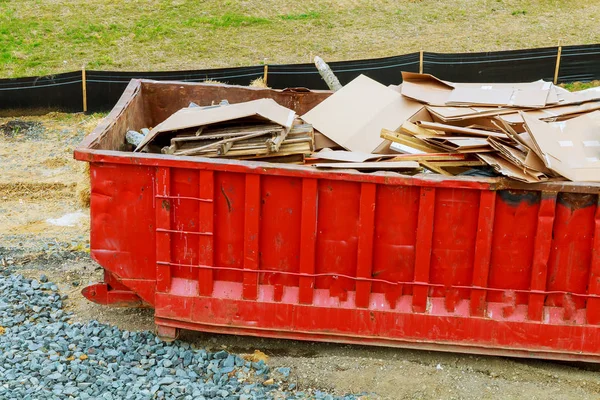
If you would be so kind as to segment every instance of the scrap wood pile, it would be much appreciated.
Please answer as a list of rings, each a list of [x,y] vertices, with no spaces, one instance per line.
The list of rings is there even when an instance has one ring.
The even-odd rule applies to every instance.
[[[312,127],[296,118],[295,112],[279,105],[271,98],[229,105],[225,100],[216,106],[200,107],[192,103],[190,107],[182,109],[172,115],[145,135],[139,137],[135,151],[153,148],[155,152],[181,156],[196,156],[259,160],[277,162],[304,163],[304,155],[312,153],[314,141]]]
[[[403,83],[398,86],[385,86],[362,75],[346,85],[301,117],[270,99],[264,99],[235,104],[222,103],[218,106],[204,107],[192,106],[178,111],[145,135],[140,135],[135,151],[150,151],[182,156],[198,156],[306,164],[318,168],[370,171],[389,170],[410,174],[421,172],[447,175],[504,176],[526,182],[538,182],[550,180],[600,181],[600,87],[573,93],[545,81],[522,83],[486,84],[445,82],[427,74],[403,73]]]

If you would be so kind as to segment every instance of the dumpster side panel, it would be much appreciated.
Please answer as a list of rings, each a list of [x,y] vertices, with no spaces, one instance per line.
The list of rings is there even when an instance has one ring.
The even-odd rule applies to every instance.
[[[499,289],[518,291],[515,295],[515,299],[518,304],[523,304],[527,302],[527,295],[523,292],[529,289],[534,248],[535,235],[540,199],[539,193],[531,191],[514,191],[504,190],[497,193],[499,198],[496,203],[491,254],[491,263],[489,267],[489,287]],[[504,291],[489,291],[488,296],[488,301],[503,301],[506,295]]]
[[[327,179],[328,175],[269,174],[211,169],[210,163],[199,168],[163,167],[92,162],[92,256],[104,267],[115,298],[125,301],[134,294],[154,306],[158,325],[266,336],[432,348],[447,346],[480,353],[524,355],[528,353],[550,358],[587,360],[600,357],[597,249],[600,223],[597,194],[475,189],[445,185],[427,187],[382,181]]]
[[[154,304],[154,283],[156,278],[155,229],[153,214],[154,202],[154,174],[155,168],[146,166],[105,164],[90,163],[91,187],[91,230],[90,245],[92,258],[104,267],[115,279],[115,284],[120,283],[137,293],[145,301]]]
[[[244,244],[245,232],[244,228],[245,206],[245,184],[246,178],[243,174],[235,173],[219,172],[215,174],[214,197],[214,217],[215,263],[216,267],[228,268],[215,271],[215,279],[241,282],[243,273],[235,270],[242,270],[244,263]]]
[[[553,240],[548,265],[547,288],[551,291],[560,291],[572,293],[585,294],[587,289],[590,276],[590,268],[592,256],[592,246],[594,235],[594,216],[596,212],[597,195],[575,195],[563,193],[558,195],[558,202],[553,233]],[[576,308],[585,308],[585,299],[580,297],[573,298],[557,294],[550,294],[547,300],[547,304],[562,307],[571,302]]]
[[[415,251],[416,236],[420,195],[418,187],[382,185],[377,187],[373,252],[373,266],[372,277],[385,281],[394,282],[410,282],[414,276]],[[380,282],[374,282],[371,289],[373,293],[383,293],[393,309],[402,294],[408,295],[412,294],[412,285],[397,285]]]

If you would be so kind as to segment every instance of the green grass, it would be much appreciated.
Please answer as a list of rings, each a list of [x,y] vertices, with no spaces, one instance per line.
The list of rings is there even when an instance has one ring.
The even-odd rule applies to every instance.
[[[288,14],[280,15],[279,18],[283,20],[291,21],[304,20],[317,19],[322,15],[318,12],[312,11],[307,13],[292,14]]]
[[[316,54],[328,61],[382,57],[418,51],[455,52],[487,51],[554,46],[561,40],[562,45],[600,43],[598,24],[600,4],[597,0],[581,0],[574,8],[571,0],[412,0],[408,1],[376,0],[368,2],[345,0],[300,0],[293,2],[270,0],[207,0],[202,2],[190,0],[0,0],[0,78],[49,74],[80,69],[83,64],[92,69],[125,70],[173,70],[255,65],[266,59],[268,63],[289,63],[310,62]]]
[[[586,82],[580,82],[566,83],[559,85],[570,91],[578,91],[600,86],[600,80],[594,80],[596,81]]]

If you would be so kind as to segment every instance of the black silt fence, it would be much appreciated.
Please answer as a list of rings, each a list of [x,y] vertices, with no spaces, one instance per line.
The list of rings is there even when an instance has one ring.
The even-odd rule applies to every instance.
[[[448,54],[424,52],[422,65],[419,53],[383,58],[328,63],[344,85],[362,73],[386,85],[401,83],[401,71],[417,72],[422,68],[424,73],[428,73],[442,79],[457,82],[524,82],[542,79],[550,81],[554,79],[558,51],[557,47],[497,52]],[[142,72],[86,71],[86,80],[88,112],[106,111],[112,108],[131,79],[136,78],[193,82],[215,80],[230,84],[247,85],[253,80],[264,75],[264,66],[185,71]],[[0,80],[0,109],[25,109],[44,108],[68,111],[82,111],[82,73],[78,71],[48,76],[7,79]],[[600,79],[600,44],[562,47],[558,82],[588,81]],[[323,89],[327,88],[313,64],[268,65],[268,85],[273,88],[304,87],[311,89]]]

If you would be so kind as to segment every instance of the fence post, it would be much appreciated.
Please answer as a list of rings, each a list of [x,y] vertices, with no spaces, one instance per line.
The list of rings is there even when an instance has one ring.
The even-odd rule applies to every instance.
[[[83,112],[86,113],[87,111],[87,95],[86,78],[86,74],[85,65],[83,65],[82,68],[82,92],[83,108]]]
[[[267,85],[268,71],[268,67],[267,60],[265,57],[264,62],[264,71],[263,78],[265,86]]]
[[[555,70],[554,76],[554,80],[553,82],[556,86],[558,79],[559,71],[561,58],[562,48],[559,41]]]
[[[420,50],[419,57],[419,73],[422,74],[423,72],[423,50]]]

